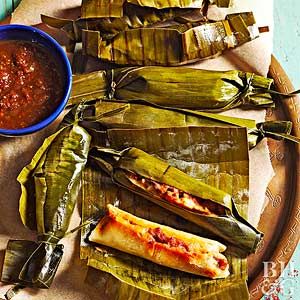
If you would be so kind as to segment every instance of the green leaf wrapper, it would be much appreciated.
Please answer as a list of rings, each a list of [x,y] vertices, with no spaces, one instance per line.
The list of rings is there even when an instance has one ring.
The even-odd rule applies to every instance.
[[[73,80],[72,93],[68,105],[77,104],[84,100],[102,99],[121,100],[129,103],[133,100],[143,100],[153,104],[168,107],[173,107],[211,111],[222,111],[241,106],[266,107],[275,106],[272,97],[269,93],[273,80],[268,78],[249,73],[234,70],[230,71],[213,71],[175,67],[171,68],[161,67],[135,67],[131,68],[126,68],[114,69],[110,71],[100,71],[74,76]]]
[[[103,40],[99,31],[83,30],[82,34],[83,50],[85,54],[100,58],[102,60],[123,65],[150,65],[173,66],[185,64],[198,61],[204,58],[211,57],[221,53],[227,49],[234,48],[252,40],[259,36],[259,30],[256,25],[254,17],[251,12],[244,12],[246,13],[227,15],[226,20],[217,21],[204,24],[185,24],[185,26],[175,26],[175,28],[141,28],[122,31],[109,41]]]
[[[43,288],[50,287],[63,254],[63,246],[58,243],[64,236],[68,228],[78,195],[81,173],[86,163],[91,139],[88,133],[76,123],[65,127],[46,139],[34,156],[30,164],[25,167],[18,176],[18,180],[21,185],[22,191],[19,208],[22,222],[31,229],[37,231],[37,242],[20,240],[10,240],[7,247],[1,281],[32,287]]]
[[[292,122],[288,121],[269,121],[261,123],[256,123],[255,120],[238,118],[211,113],[191,110],[153,106],[146,103],[122,103],[111,101],[106,102],[98,101],[85,105],[84,126],[89,129],[93,137],[93,144],[98,145],[99,136],[105,137],[107,129],[118,128],[126,129],[141,128],[160,128],[183,127],[191,126],[218,127],[247,127],[249,149],[253,148],[264,138],[271,138],[277,140],[288,140],[296,143],[300,143],[299,138],[291,135],[292,126]]]
[[[82,0],[81,13],[82,18],[90,18],[113,17],[119,18],[126,14],[124,7],[129,4],[135,5],[137,10],[140,7],[148,7],[155,8],[159,10],[167,8],[196,8],[200,9],[206,4],[210,3],[212,4],[216,4],[221,7],[229,7],[231,1],[229,0],[179,0],[166,1],[148,0],[114,0],[110,1],[100,0]]]
[[[116,36],[119,33],[125,30],[157,26],[165,28],[176,25],[190,23],[196,23],[207,22],[207,18],[204,17],[199,9],[191,9],[169,8],[160,10],[158,9],[147,7],[141,7],[127,3],[124,7],[124,16],[118,18],[100,17],[87,19],[85,18],[80,18],[76,20],[65,19],[42,15],[41,16],[42,21],[48,25],[57,28],[62,29],[73,42],[82,42],[82,30],[87,30],[98,31],[101,33],[101,37],[105,40],[110,40]]]

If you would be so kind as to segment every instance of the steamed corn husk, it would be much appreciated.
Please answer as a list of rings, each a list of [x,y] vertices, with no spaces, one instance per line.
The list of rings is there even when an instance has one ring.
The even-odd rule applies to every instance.
[[[80,103],[82,100],[87,101],[95,99],[113,99],[128,102],[132,100],[144,100],[148,102],[162,106],[186,108],[193,109],[211,111],[222,111],[240,106],[246,106],[263,107],[274,106],[274,102],[270,93],[273,80],[262,76],[235,70],[227,71],[213,71],[175,67],[171,68],[161,67],[126,68],[114,69],[110,71],[100,71],[74,76],[71,96],[69,100],[69,105]]]
[[[80,18],[76,20],[65,19],[42,15],[41,16],[42,21],[48,25],[63,30],[73,42],[82,42],[82,30],[87,30],[100,31],[102,40],[109,40],[113,38],[122,31],[132,29],[157,26],[162,27],[168,27],[180,24],[191,23],[196,23],[207,22],[207,20],[198,9],[164,9],[160,10],[153,8],[145,7],[141,8],[131,4],[124,6],[124,16],[120,18],[94,18],[88,19]]]
[[[245,129],[237,128],[190,128],[182,128],[137,130],[133,129],[129,131],[119,130],[111,130],[109,142],[102,142],[116,149],[134,146],[165,159],[172,165],[212,186],[223,190],[231,195],[239,212],[244,219],[247,215],[249,174],[248,176],[248,157],[246,133]],[[199,299],[203,297],[207,299],[226,299],[230,291],[231,300],[245,299],[249,297],[246,284],[247,274],[246,260],[231,254],[237,252],[231,245],[225,255],[229,258],[231,275],[226,280],[208,280],[196,276],[192,276],[157,265],[110,248],[100,247],[96,250],[85,242],[85,238],[90,230],[87,226],[82,232],[81,259],[88,259],[88,265],[113,275],[113,277],[102,272],[97,275],[95,269],[91,270],[92,283],[112,300],[116,295],[121,299],[161,299],[165,297],[175,299]],[[141,197],[115,185],[105,173],[99,172],[91,162],[84,171],[82,192],[83,206],[83,222],[91,217],[95,217],[103,214],[108,203],[112,203],[140,217],[164,224],[185,231],[215,239],[198,226],[185,220]],[[95,280],[100,277],[105,280]],[[217,151],[208,151],[213,148]]]
[[[215,4],[221,7],[229,7],[231,0],[176,0],[168,1],[146,0],[115,0],[111,1],[99,0],[83,0],[81,8],[81,18],[90,18],[113,17],[120,18],[126,14],[126,7],[128,4],[132,4],[136,6],[136,10],[140,7],[148,7],[155,8],[159,10],[167,8],[202,8],[206,4]]]
[[[80,178],[87,160],[91,137],[76,121],[75,124],[65,126],[46,139],[27,166],[23,168],[17,179],[21,186],[22,193],[20,197],[19,208],[21,219],[24,225],[37,232],[37,241],[15,240],[10,240],[7,246],[1,280],[4,282],[17,284],[23,287],[49,288],[52,282],[63,255],[63,245],[58,243],[66,234],[79,192]],[[16,291],[14,287],[7,295]]]
[[[82,35],[83,49],[85,54],[100,58],[101,60],[123,65],[152,65],[173,66],[186,64],[217,55],[228,49],[237,47],[258,37],[259,31],[254,18],[253,13],[249,12],[227,15],[226,19],[221,21],[211,22],[204,24],[186,24],[168,28],[141,28],[122,31],[109,41],[102,39],[100,31],[83,30]]]

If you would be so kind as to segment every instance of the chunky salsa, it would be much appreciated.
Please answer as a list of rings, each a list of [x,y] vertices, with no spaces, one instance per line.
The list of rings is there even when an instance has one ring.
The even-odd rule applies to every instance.
[[[8,40],[6,41],[0,41],[0,128],[7,129],[15,129],[28,127],[39,122],[51,114],[56,109],[63,95],[63,82],[59,66],[55,62],[45,47],[29,42]]]

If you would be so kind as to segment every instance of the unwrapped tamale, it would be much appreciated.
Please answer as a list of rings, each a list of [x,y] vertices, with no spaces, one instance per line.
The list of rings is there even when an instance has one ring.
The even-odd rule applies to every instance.
[[[274,102],[270,93],[273,80],[265,77],[250,73],[235,70],[227,71],[213,71],[189,68],[172,67],[171,68],[151,66],[153,67],[123,68],[104,71],[100,71],[74,76],[71,96],[69,100],[69,105],[95,99],[113,99],[128,102],[132,100],[144,100],[148,102],[162,106],[186,108],[193,109],[211,111],[220,111],[229,109],[240,106],[246,106],[263,107],[274,106]]]
[[[254,39],[259,36],[259,30],[256,24],[253,14],[249,11],[244,13],[227,15],[226,19],[224,20],[197,25],[198,24],[186,24],[182,27],[178,26],[174,28],[141,28],[122,31],[109,41],[103,40],[99,31],[83,30],[82,37],[84,53],[101,59],[102,60],[123,65],[152,65],[173,66],[186,64],[217,55],[230,48],[234,48]]]
[[[99,222],[89,236],[89,241],[112,247],[124,252],[144,258],[158,264],[186,272],[214,279],[219,278],[226,278],[229,274],[229,265],[227,259],[222,253],[226,250],[226,246],[214,240],[204,238],[194,235],[166,226],[137,217],[109,204],[107,207],[107,213]]]
[[[127,189],[142,196],[147,199],[171,211],[196,224],[241,249],[246,254],[254,252],[261,238],[261,234],[245,220],[240,216],[232,200],[230,195],[222,191],[202,182],[171,166],[166,162],[148,154],[143,151],[136,148],[129,148],[120,152],[104,148],[98,148],[92,151],[92,156],[101,168],[105,171],[110,174],[114,182]]]

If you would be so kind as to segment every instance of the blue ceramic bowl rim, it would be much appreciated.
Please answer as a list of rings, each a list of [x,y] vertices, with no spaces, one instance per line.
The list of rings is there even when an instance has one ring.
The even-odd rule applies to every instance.
[[[66,72],[66,82],[65,86],[66,86],[64,94],[58,106],[48,117],[37,123],[28,127],[17,129],[4,129],[0,128],[0,135],[15,136],[30,134],[40,130],[48,125],[54,121],[58,117],[65,107],[68,101],[71,92],[72,82],[72,72],[70,63],[68,58],[65,52],[59,43],[53,38],[49,35],[43,31],[34,27],[25,25],[13,24],[7,25],[0,25],[0,31],[8,31],[12,29],[15,30],[19,30],[23,32],[31,32],[36,33],[41,36],[45,39],[49,40],[54,47],[57,51],[64,65],[64,68]]]

